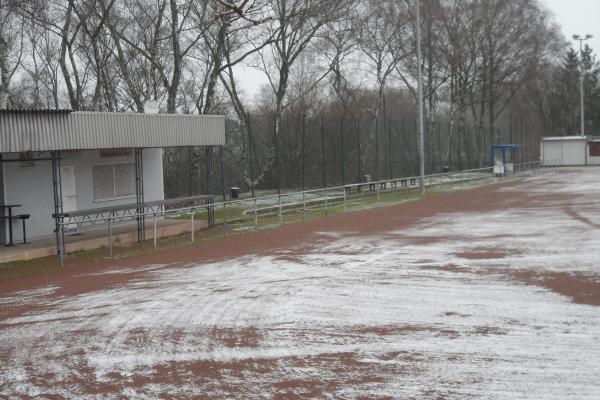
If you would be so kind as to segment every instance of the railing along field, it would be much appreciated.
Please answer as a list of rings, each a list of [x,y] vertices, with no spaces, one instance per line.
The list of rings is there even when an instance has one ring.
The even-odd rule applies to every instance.
[[[113,236],[112,229],[115,224],[134,221],[140,218],[152,218],[152,240],[154,248],[158,246],[157,227],[157,219],[167,217],[190,219],[190,242],[195,241],[196,219],[205,217],[212,210],[215,219],[213,229],[221,229],[223,235],[282,224],[302,221],[321,216],[388,204],[420,197],[420,176],[407,177],[301,191],[290,192],[250,198],[229,200],[217,202],[213,200],[205,204],[168,209],[168,207],[140,208],[138,212],[123,214],[116,213],[100,214],[95,218],[74,219],[65,214],[56,216],[60,232],[59,255],[62,264],[66,251],[64,232],[74,225],[80,227],[106,225],[108,256],[113,257]],[[427,175],[424,179],[425,193],[431,193],[466,189],[480,186],[488,182],[496,182],[507,178],[534,173],[546,167],[537,161],[513,165],[513,171],[506,176],[495,175],[493,167]]]

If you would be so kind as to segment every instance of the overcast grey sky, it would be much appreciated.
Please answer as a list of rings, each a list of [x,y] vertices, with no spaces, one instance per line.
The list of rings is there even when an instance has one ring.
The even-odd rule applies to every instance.
[[[556,21],[562,28],[564,34],[573,44],[577,50],[580,44],[572,39],[573,34],[581,34],[579,35],[591,34],[595,37],[586,42],[594,49],[596,54],[600,54],[600,0],[541,0],[541,2],[547,6],[554,13]]]

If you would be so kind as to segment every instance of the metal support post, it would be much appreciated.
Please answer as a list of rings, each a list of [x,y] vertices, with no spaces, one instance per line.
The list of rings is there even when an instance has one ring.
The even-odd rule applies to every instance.
[[[391,122],[388,118],[387,123],[387,131],[386,129],[387,136],[386,163],[387,165],[386,170],[387,168],[387,173],[388,179],[392,179],[393,172],[392,169],[391,151],[392,145],[391,124]]]
[[[113,249],[112,230],[112,218],[109,218],[108,223],[108,244],[109,254],[109,258],[112,258],[113,256]]]
[[[63,257],[67,255],[66,248],[65,234],[65,230],[64,223],[61,223],[60,231],[61,247],[61,253],[63,256]]]
[[[65,255],[63,251],[59,251],[59,255],[60,265],[62,267],[64,267],[64,255]],[[63,245],[62,241],[61,236],[59,236],[59,241],[61,242],[60,245],[61,250]],[[62,231],[62,226],[61,229]]]
[[[195,222],[194,218],[195,218],[193,209],[190,209],[191,221],[191,242],[193,243],[195,239]]]
[[[136,202],[139,206],[140,205],[144,203],[144,195],[143,172],[143,148],[136,148],[134,154],[135,152],[135,180]],[[143,206],[140,206],[136,210],[136,214],[138,243],[143,243],[145,239],[145,221],[144,210]]]
[[[325,215],[328,215],[328,197],[327,188],[325,188]]]
[[[325,145],[324,124],[324,119],[322,115],[321,118],[321,150],[322,172],[322,176],[323,188],[327,187],[326,186],[326,180],[325,159]]]
[[[206,159],[207,181],[207,195],[211,196],[210,203],[214,205],[208,207],[208,227],[212,229],[215,225],[215,218],[214,195],[214,191],[213,158],[213,147],[209,145],[206,149]]]
[[[223,202],[223,232],[225,238],[227,234],[227,215],[226,202]]]
[[[254,225],[255,229],[258,229],[258,218],[257,201],[255,197],[254,200]]]
[[[364,201],[364,195],[365,187],[362,187],[361,194],[361,207],[363,210],[365,206]]]
[[[54,207],[55,229],[57,253],[61,258],[61,266],[62,264],[62,258],[65,252],[64,233],[64,228],[62,216],[63,212],[61,168],[61,156],[60,152],[56,151],[51,153],[52,164],[53,184]]]
[[[157,223],[156,214],[154,214],[153,223],[153,242],[154,248],[156,251],[157,245]]]
[[[250,114],[248,111],[247,115],[247,119],[248,141],[248,154],[249,160],[250,178],[251,182],[250,185],[251,189],[252,197],[255,197],[254,179],[253,164],[252,142],[251,127],[251,121]]]
[[[307,219],[306,208],[306,194],[303,190],[302,197],[303,195],[303,219],[305,220]]]
[[[379,142],[378,125],[378,121],[377,117],[374,118],[375,132],[375,179],[378,180],[380,179],[379,174]]]
[[[416,20],[416,36],[417,58],[418,103],[418,113],[419,149],[420,180],[420,192],[422,196],[425,192],[425,165],[424,136],[423,93],[422,70],[422,65],[421,60],[422,56],[421,51],[421,30],[420,7],[420,1],[416,0],[415,5],[416,10],[415,14]]]
[[[362,167],[361,162],[363,161],[361,160],[362,154],[361,150],[360,129],[360,120],[356,119],[357,140],[358,163],[358,178],[360,183],[362,180]]]
[[[282,225],[283,223],[282,209],[281,194],[279,194],[278,197],[278,214],[279,224]]]
[[[305,189],[305,141],[306,131],[305,127],[306,123],[306,114],[303,114],[302,117],[302,190],[304,193]]]
[[[345,184],[345,174],[344,163],[345,165],[344,158],[344,136],[343,131],[344,127],[344,123],[343,116],[340,120],[340,133],[341,153],[341,172],[342,186],[346,185]]]
[[[277,173],[276,175],[277,179],[277,188],[278,194],[281,194],[281,174],[279,162],[279,151],[278,144],[279,122],[277,117],[274,113],[273,118],[273,138],[275,153],[275,166]]]
[[[343,189],[343,198],[344,212],[347,212],[347,192],[345,186]]]
[[[580,132],[582,137],[585,137],[585,104],[584,85],[585,81],[584,74],[584,70],[582,66],[580,74]],[[583,50],[580,51],[580,55],[583,59]]]

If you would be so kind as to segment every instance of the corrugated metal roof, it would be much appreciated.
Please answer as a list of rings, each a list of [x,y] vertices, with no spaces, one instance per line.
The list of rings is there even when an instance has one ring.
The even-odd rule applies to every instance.
[[[73,111],[70,109],[0,109],[0,114],[11,113],[43,113],[47,114],[52,113],[70,113]]]
[[[217,116],[166,114],[103,113],[97,112],[45,113],[41,112],[5,112],[0,115],[0,153],[14,152],[98,149],[108,148],[208,146],[225,144],[225,116]]]

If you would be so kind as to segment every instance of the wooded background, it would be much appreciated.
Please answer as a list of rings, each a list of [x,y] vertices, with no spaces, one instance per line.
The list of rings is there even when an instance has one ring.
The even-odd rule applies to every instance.
[[[416,65],[414,5],[412,0],[0,0],[0,108],[69,108],[73,110],[143,112],[146,101],[157,101],[162,113],[227,114],[227,146],[223,149],[226,184],[266,189],[302,187],[314,187],[328,184],[356,182],[363,173],[377,178],[415,174],[417,162],[416,133]],[[513,142],[524,145],[520,160],[537,160],[540,136],[579,134],[579,75],[585,74],[586,133],[600,135],[600,67],[592,49],[586,46],[582,54],[570,48],[548,10],[535,0],[422,0],[421,15],[426,132],[426,172],[482,166],[488,164],[490,144]],[[165,180],[168,197],[204,191],[204,149],[167,149],[165,153]],[[266,79],[256,96],[248,96],[246,89],[255,86],[248,71],[260,71]]]

